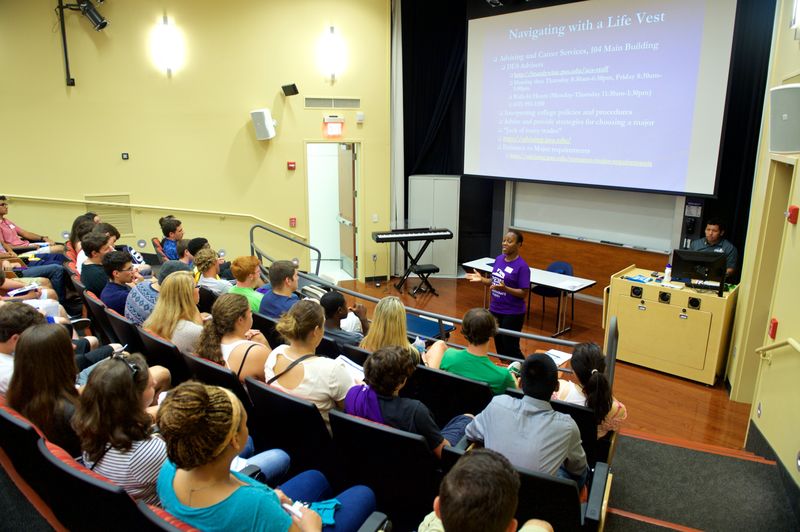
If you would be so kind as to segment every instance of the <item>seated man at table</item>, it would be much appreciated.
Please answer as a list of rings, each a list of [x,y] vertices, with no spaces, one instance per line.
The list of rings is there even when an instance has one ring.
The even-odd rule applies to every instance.
[[[735,274],[738,257],[738,251],[729,241],[724,238],[726,226],[719,218],[711,218],[707,220],[705,228],[705,237],[692,241],[689,248],[694,251],[711,252],[726,254],[726,277],[730,278]]]
[[[269,269],[269,276],[270,286],[268,291],[264,295],[260,304],[259,313],[272,318],[278,318],[301,299],[294,293],[298,288],[298,275],[297,268],[291,261],[283,260],[273,262]]]
[[[488,358],[489,344],[492,338],[496,335],[498,327],[494,316],[487,310],[483,308],[472,308],[464,315],[462,325],[462,333],[470,345],[465,349],[448,348],[440,358],[435,356],[436,351],[426,356],[426,363],[431,367],[454,373],[461,376],[488,383],[495,394],[503,394],[507,388],[517,388],[518,384],[513,375],[504,367],[498,365]]]
[[[525,396],[520,400],[507,395],[497,395],[466,429],[467,440],[477,442],[506,456],[514,466],[573,480],[581,487],[585,484],[588,473],[587,459],[581,444],[580,432],[574,420],[568,415],[554,411],[550,403],[551,396],[559,387],[556,364],[547,354],[534,354],[525,359],[521,369],[521,387]]]
[[[320,300],[321,305],[325,311],[325,334],[329,336],[334,340],[341,350],[343,345],[350,345],[357,346],[363,340],[364,336],[369,330],[369,322],[366,316],[366,309],[364,305],[359,303],[355,304],[354,307],[348,308],[344,297],[341,293],[334,290],[324,294]],[[350,313],[356,316],[361,325],[361,332],[342,329],[342,320],[347,319]]]

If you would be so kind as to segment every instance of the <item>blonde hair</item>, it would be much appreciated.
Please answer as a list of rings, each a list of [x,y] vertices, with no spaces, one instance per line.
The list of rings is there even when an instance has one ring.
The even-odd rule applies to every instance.
[[[223,452],[241,426],[243,407],[233,393],[223,388],[205,385],[195,381],[188,381],[178,386],[168,394],[158,411],[156,421],[165,440],[169,459],[181,469],[190,470],[209,463]]]
[[[160,293],[153,311],[142,326],[167,339],[171,338],[180,320],[187,320],[201,325],[202,320],[194,299],[194,291],[195,283],[193,273],[185,271],[172,272],[166,277],[160,288]]]
[[[315,301],[303,300],[294,304],[290,309],[281,316],[276,326],[276,331],[288,340],[303,341],[313,332],[316,327],[324,327],[324,312],[320,304]]]
[[[398,346],[414,354],[415,360],[419,360],[419,353],[410,343],[407,336],[406,315],[405,309],[399,298],[395,296],[387,296],[379,301],[375,309],[374,315],[368,332],[359,346],[372,352],[387,346]]]
[[[197,252],[194,256],[193,262],[197,269],[201,274],[204,273],[217,263],[218,258],[215,250],[208,248],[203,248]]]
[[[237,320],[246,314],[250,307],[247,299],[243,295],[227,293],[220,296],[214,303],[212,307],[212,319],[205,322],[204,326],[199,339],[197,349],[197,354],[204,358],[220,364],[225,364],[221,350],[221,338],[235,329]]]

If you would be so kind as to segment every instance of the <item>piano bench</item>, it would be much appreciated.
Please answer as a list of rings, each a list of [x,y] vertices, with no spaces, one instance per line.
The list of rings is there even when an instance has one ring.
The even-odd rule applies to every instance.
[[[438,297],[438,294],[428,279],[430,275],[437,273],[440,271],[438,266],[431,264],[419,264],[417,265],[413,265],[410,269],[411,273],[418,275],[421,280],[419,284],[414,289],[409,292],[412,297],[416,298],[416,294],[419,292],[429,292]]]
[[[429,275],[440,272],[440,270],[438,266],[431,264],[419,264],[411,267],[411,272],[420,276],[425,275]]]

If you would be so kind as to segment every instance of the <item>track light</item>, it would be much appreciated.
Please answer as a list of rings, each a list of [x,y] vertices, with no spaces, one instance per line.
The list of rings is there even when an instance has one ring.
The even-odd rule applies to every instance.
[[[108,23],[106,19],[97,11],[91,0],[79,0],[78,5],[82,14],[87,17],[96,31],[100,31],[106,27]]]

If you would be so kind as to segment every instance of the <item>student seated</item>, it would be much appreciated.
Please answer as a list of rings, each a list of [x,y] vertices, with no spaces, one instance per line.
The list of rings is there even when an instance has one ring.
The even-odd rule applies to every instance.
[[[72,345],[67,331],[63,326],[52,324],[38,324],[30,327],[20,334],[14,350],[14,367],[6,396],[8,405],[27,418],[42,431],[48,440],[61,447],[72,456],[78,456],[81,452],[79,440],[70,423],[78,403],[78,392],[75,386],[76,376],[78,372]]]
[[[320,300],[320,302],[325,312],[325,334],[334,339],[341,352],[343,345],[351,345],[358,346],[363,339],[365,334],[369,331],[369,322],[366,316],[366,309],[364,305],[360,303],[356,303],[353,307],[347,307],[344,296],[341,293],[334,290],[324,294]],[[348,317],[351,312],[356,317],[361,325],[361,332],[346,330],[342,329],[341,325],[342,321]]]
[[[272,263],[269,269],[269,275],[270,287],[264,294],[259,307],[259,313],[272,318],[278,318],[301,299],[294,293],[298,288],[298,274],[296,266],[290,261],[280,260]]]
[[[203,319],[196,306],[199,299],[199,291],[194,282],[193,276],[190,271],[179,271],[171,274],[165,278],[160,288],[160,293],[153,311],[144,323],[143,327],[174,343],[182,353],[194,353],[203,328]]]
[[[252,329],[252,311],[245,297],[237,294],[224,294],[217,299],[212,307],[212,319],[205,322],[198,344],[196,353],[200,356],[231,369],[243,383],[248,376],[265,382],[264,368],[270,351],[267,341],[259,331]]]
[[[468,378],[488,383],[495,394],[502,394],[508,388],[518,388],[518,382],[507,368],[498,366],[488,358],[489,342],[497,333],[497,324],[493,315],[487,310],[483,308],[475,308],[468,311],[463,317],[462,332],[469,344],[466,349],[448,348],[439,360],[434,354],[426,356],[426,362],[428,366],[441,369]]]
[[[427,407],[418,400],[397,396],[417,366],[406,350],[396,346],[382,348],[370,355],[364,363],[364,384],[353,386],[348,392],[345,399],[345,412],[402,430],[422,435],[437,458],[441,458],[441,453],[444,445],[457,445],[465,435],[465,427],[474,419],[469,414],[456,415],[444,428],[440,430]]]
[[[176,218],[172,215],[168,215],[159,219],[160,228],[164,237],[161,242],[161,246],[166,256],[169,260],[178,260],[179,258],[177,251],[177,241],[183,238],[184,232],[181,221]]]
[[[334,496],[326,479],[319,471],[307,471],[289,480],[276,490],[238,473],[230,471],[231,463],[244,446],[248,436],[247,414],[239,400],[228,390],[191,381],[182,384],[166,397],[158,413],[157,423],[165,440],[169,459],[162,468],[157,485],[158,494],[165,510],[190,525],[209,532],[238,530],[313,531],[323,530],[321,517],[314,509],[314,502]],[[375,496],[368,487],[355,486],[335,496],[341,505],[334,512],[330,524],[323,529],[356,531],[375,508]],[[312,508],[299,508],[300,518],[281,508],[281,504],[292,505],[294,500],[312,503]]]
[[[227,293],[233,287],[233,283],[227,280],[220,278],[219,273],[220,264],[216,251],[210,248],[203,248],[194,253],[194,266],[197,270],[199,274],[198,282],[199,286],[207,289],[218,296]]]
[[[113,250],[113,236],[109,236],[98,232],[92,231],[84,236],[81,241],[82,250],[86,253],[87,258],[82,267],[80,277],[81,283],[85,286],[87,290],[99,297],[108,282],[108,277],[102,264],[103,259],[105,255]]]
[[[155,381],[149,374],[146,360],[139,354],[121,354],[101,363],[92,373],[81,395],[77,411],[72,423],[81,441],[84,463],[87,467],[109,479],[126,490],[131,497],[143,500],[149,504],[159,504],[156,492],[156,480],[167,455],[165,442],[154,432],[153,419],[145,409],[153,402],[155,394]],[[282,450],[269,450],[250,459],[233,462],[240,467],[247,464],[258,465],[268,481],[278,482],[289,468],[289,457]]]
[[[6,217],[9,210],[8,198],[4,195],[0,195],[0,237],[6,246],[12,249],[27,248],[32,246],[36,247],[35,254],[63,254],[65,250],[64,246],[56,243],[46,236],[27,231],[18,226]]]
[[[513,532],[517,530],[518,523],[514,516],[518,505],[518,495],[520,484],[519,475],[508,460],[502,455],[489,449],[475,449],[461,457],[444,478],[439,489],[439,494],[434,500],[433,505],[434,511],[427,515],[418,528],[418,532],[442,532],[446,530],[464,532]],[[553,532],[553,528],[547,522],[531,518],[518,532]]]
[[[168,261],[161,266],[155,279],[145,280],[135,285],[130,292],[126,300],[124,316],[135,324],[141,326],[149,317],[154,309],[160,293],[162,282],[171,274],[178,271],[191,271],[189,267],[180,261]]]
[[[82,251],[81,240],[83,237],[94,229],[96,224],[90,219],[85,218],[86,214],[77,218],[74,223],[67,244],[67,257],[75,263],[78,272],[80,273],[82,265],[86,258],[86,254]]]
[[[322,339],[324,332],[324,314],[321,306],[316,301],[304,300],[297,303],[287,312],[282,315],[275,329],[290,343],[276,347],[269,355],[265,365],[265,376],[268,383],[288,393],[307,399],[316,405],[325,421],[329,426],[328,412],[333,408],[342,409],[344,400],[348,391],[355,383],[353,378],[341,361],[315,355],[315,351]]]
[[[525,396],[520,400],[507,395],[497,395],[466,429],[467,440],[479,443],[504,455],[517,467],[533,470],[576,481],[581,488],[585,484],[588,473],[586,457],[581,444],[580,432],[574,420],[568,415],[554,411],[550,403],[551,396],[559,388],[556,363],[546,354],[534,354],[525,359],[521,368],[521,387]]]
[[[602,437],[610,431],[618,431],[622,423],[627,417],[626,406],[612,396],[610,384],[605,374],[606,365],[604,353],[596,343],[582,343],[574,347],[571,363],[571,368],[578,379],[579,383],[566,380],[559,380],[559,388],[554,398],[570,403],[588,407],[593,410],[598,427],[598,438]]]
[[[368,332],[360,344],[360,347],[369,351],[374,351],[387,346],[399,346],[408,351],[417,365],[422,361],[423,348],[417,348],[408,341],[406,314],[404,306],[397,296],[387,296],[380,300],[375,309],[373,319]],[[444,341],[438,340],[429,349],[430,356],[440,358],[439,352],[443,353],[447,346]]]
[[[100,298],[106,306],[120,314],[124,314],[125,310],[126,301],[130,293],[132,284],[141,279],[133,269],[131,257],[127,252],[114,250],[108,253],[103,258],[103,267],[109,281],[99,295]]]
[[[253,256],[243,256],[235,259],[232,263],[231,270],[236,280],[235,286],[229,290],[229,293],[238,294],[246,297],[253,312],[259,312],[259,309],[263,295],[254,289],[261,286],[261,281],[259,263],[258,259]]]

